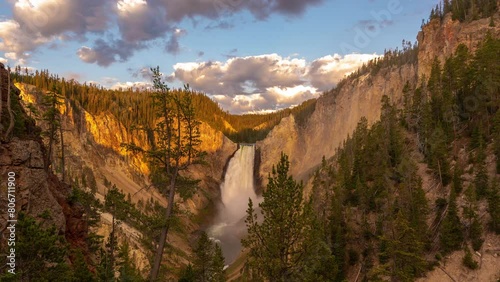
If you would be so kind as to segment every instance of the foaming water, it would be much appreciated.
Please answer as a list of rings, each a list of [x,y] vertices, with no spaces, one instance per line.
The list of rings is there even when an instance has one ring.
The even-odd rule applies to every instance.
[[[246,233],[245,217],[249,198],[253,201],[255,206],[259,201],[254,189],[254,167],[255,149],[254,145],[240,145],[240,147],[235,153],[229,163],[226,173],[224,182],[221,186],[221,195],[222,203],[218,208],[218,214],[214,224],[209,228],[208,233],[214,240],[219,241],[225,257],[227,265],[231,263],[238,257],[241,250],[241,239]]]

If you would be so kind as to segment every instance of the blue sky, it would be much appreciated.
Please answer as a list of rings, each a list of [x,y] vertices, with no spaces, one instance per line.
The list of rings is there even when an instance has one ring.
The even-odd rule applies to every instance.
[[[207,93],[229,111],[236,113],[274,110],[298,104],[303,100],[318,96],[321,92],[333,87],[345,74],[354,70],[364,62],[382,54],[385,49],[399,47],[403,39],[414,41],[423,19],[427,19],[430,11],[439,1],[435,0],[412,1],[408,0],[366,0],[360,1],[294,0],[73,0],[1,0],[0,5],[0,60],[12,66],[19,64],[35,69],[47,69],[64,77],[101,84],[106,87],[147,87],[149,83],[149,67],[159,65],[167,80],[176,88],[187,82],[195,89]]]

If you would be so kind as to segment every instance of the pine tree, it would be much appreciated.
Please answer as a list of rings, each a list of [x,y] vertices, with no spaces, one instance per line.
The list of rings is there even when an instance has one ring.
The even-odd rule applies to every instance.
[[[225,260],[222,251],[221,247],[217,244],[214,244],[214,248],[211,266],[212,277],[211,281],[216,282],[222,282],[226,281],[225,271],[224,270],[225,264]]]
[[[493,140],[493,150],[496,157],[496,170],[499,175],[500,173],[500,110],[497,110],[497,111],[493,120],[493,134],[492,132]]]
[[[224,262],[224,257],[222,253],[222,250],[218,244],[213,243],[205,232],[202,232],[198,241],[196,249],[194,251],[195,256],[193,268],[194,276],[196,277],[196,281],[205,282],[221,282],[225,281]],[[188,268],[186,274],[185,280],[189,278],[190,272]]]
[[[58,108],[61,102],[59,101],[60,97],[57,93],[57,89],[53,88],[52,90],[44,95],[42,104],[46,109],[42,116],[43,120],[47,123],[48,129],[41,134],[48,138],[47,156],[45,162],[45,170],[48,171],[51,163],[51,159],[54,153],[54,144],[58,139],[59,128],[61,127],[61,116]]]
[[[205,282],[210,281],[211,273],[210,269],[211,265],[212,258],[213,246],[208,236],[205,232],[203,232],[198,240],[197,248],[194,250],[195,256],[194,268],[198,281]]]
[[[454,192],[452,191],[451,195],[450,195],[447,214],[441,225],[440,242],[441,248],[444,253],[449,253],[455,250],[459,250],[463,240],[463,236],[462,225],[458,216],[458,212],[456,202],[456,197]]]
[[[391,276],[398,281],[411,281],[426,271],[427,263],[424,256],[424,243],[419,239],[420,233],[416,229],[411,227],[411,224],[403,213],[398,213],[394,222],[394,227],[391,238],[389,240],[389,256],[391,259]]]
[[[315,271],[319,267],[318,262],[325,261],[322,257],[328,256],[329,252],[321,243],[314,213],[313,213],[310,201],[305,202],[303,198],[303,185],[296,182],[288,173],[290,164],[286,155],[282,153],[280,161],[269,176],[269,182],[263,194],[264,201],[260,205],[263,222],[259,223],[251,199],[249,203],[246,221],[248,232],[248,237],[242,240],[243,246],[249,249],[248,262],[249,267],[264,278],[273,281],[296,281],[313,279]]]
[[[496,234],[500,234],[500,186],[498,180],[495,178],[492,182],[488,197],[488,210],[490,214],[491,218],[490,223],[489,225],[491,230],[495,232]]]
[[[477,195],[479,199],[481,199],[485,197],[487,192],[489,183],[487,169],[484,160],[479,160],[480,162],[478,165],[477,171],[476,175],[474,179],[474,183]],[[482,150],[479,151],[482,152]]]
[[[77,250],[75,257],[75,261],[73,264],[73,270],[74,274],[73,281],[76,282],[86,281],[91,282],[96,281],[96,279],[94,275],[90,271],[87,263],[85,260],[85,258],[82,253],[81,250]]]
[[[463,265],[473,270],[478,268],[478,263],[474,260],[470,251],[468,247],[466,247],[465,250],[464,249],[465,254],[462,260]]]
[[[471,241],[473,249],[477,251],[480,249],[484,240],[482,238],[482,227],[477,214],[476,192],[473,186],[469,186],[465,193],[466,198],[466,202],[463,213],[464,217],[468,222],[467,237]]]
[[[119,275],[118,277],[118,281],[123,282],[137,282],[144,281],[137,268],[134,262],[130,256],[130,247],[129,242],[125,240],[123,244],[119,248],[117,256],[118,260],[117,264],[118,268]]]
[[[185,267],[181,273],[178,282],[196,282],[196,274],[191,264],[187,264],[189,265]]]
[[[457,195],[461,193],[463,189],[463,185],[462,183],[463,181],[461,177],[462,173],[462,170],[460,165],[457,160],[454,169],[453,178],[452,182],[452,186],[453,192],[457,194]]]
[[[198,147],[200,143],[198,131],[199,123],[195,118],[192,106],[192,100],[186,98],[183,99],[180,92],[172,92],[168,86],[162,80],[162,76],[158,67],[150,70],[153,72],[153,81],[155,91],[152,96],[153,99],[158,121],[152,130],[154,133],[155,143],[150,150],[146,150],[132,143],[122,145],[127,151],[147,157],[151,161],[152,177],[162,181],[153,181],[163,194],[167,196],[168,200],[168,204],[164,211],[164,223],[162,227],[151,270],[149,280],[153,282],[157,280],[168,234],[174,215],[174,202],[176,194],[178,188],[185,178],[180,175],[181,171],[185,170],[194,163],[200,162],[203,155],[200,151]]]
[[[15,121],[14,112],[13,114],[12,106],[11,87],[11,83],[10,68],[8,68],[7,71],[8,72],[7,77],[8,82],[7,87],[7,94],[6,92],[7,98],[7,112],[9,115],[9,125],[7,129],[3,138],[3,139],[7,141],[10,140],[11,134],[14,127]]]
[[[20,212],[16,228],[17,234],[16,249],[16,253],[18,260],[16,260],[18,272],[16,274],[18,281],[71,281],[72,275],[69,267],[66,263],[66,259],[68,247],[54,226],[47,228],[42,227],[42,223],[27,215]]]

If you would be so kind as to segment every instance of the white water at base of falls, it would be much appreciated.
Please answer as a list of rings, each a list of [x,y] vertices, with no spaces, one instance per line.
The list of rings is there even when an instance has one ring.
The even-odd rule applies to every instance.
[[[218,243],[220,244],[225,257],[226,265],[231,263],[239,256],[241,249],[241,240],[246,233],[245,217],[249,199],[252,199],[255,208],[260,201],[254,190],[254,169],[255,145],[240,145],[240,147],[235,153],[229,162],[226,172],[224,181],[221,187],[221,195],[222,203],[218,208],[218,213],[214,223],[207,231],[209,236]]]

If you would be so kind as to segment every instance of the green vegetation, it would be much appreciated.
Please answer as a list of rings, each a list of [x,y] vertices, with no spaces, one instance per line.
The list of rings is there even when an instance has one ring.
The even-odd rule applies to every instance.
[[[478,262],[474,260],[470,251],[468,247],[464,250],[465,254],[462,260],[463,265],[473,270],[477,269],[479,267]]]
[[[48,150],[45,162],[45,169],[47,172],[52,161],[51,159],[54,153],[55,142],[59,141],[63,135],[58,135],[59,132],[62,132],[61,123],[61,114],[58,109],[61,104],[60,99],[62,98],[56,93],[58,93],[57,89],[53,88],[50,92],[43,96],[42,107],[46,109],[42,116],[42,120],[48,125],[48,129],[42,132],[42,136],[47,137],[48,141],[47,150]],[[63,144],[61,146],[63,149]]]
[[[369,126],[366,118],[361,119],[355,131],[331,159],[323,158],[321,166],[313,175],[312,190],[304,194],[304,186],[289,175],[290,162],[284,153],[272,171],[258,211],[250,200],[246,220],[249,235],[241,242],[249,251],[241,280],[253,281],[345,281],[355,269],[360,281],[414,281],[438,262],[428,260],[433,257],[439,261],[453,251],[464,249],[463,264],[472,270],[479,267],[470,252],[482,249],[486,223],[479,215],[479,207],[487,204],[489,230],[500,234],[500,188],[498,176],[490,173],[490,154],[495,156],[497,175],[500,167],[500,40],[488,36],[473,55],[464,44],[442,64],[435,58],[429,75],[418,86],[407,82],[403,91],[403,108],[399,109],[383,96],[380,120]],[[143,281],[130,254],[129,241],[118,242],[114,227],[123,222],[143,232],[143,244],[150,252],[153,269],[150,279],[154,281],[159,272],[164,250],[170,247],[165,240],[171,227],[182,230],[173,197],[190,198],[199,183],[178,173],[194,163],[201,163],[199,122],[204,121],[237,141],[252,142],[261,138],[284,117],[293,114],[299,126],[306,126],[316,102],[311,100],[294,109],[271,114],[234,116],[224,112],[206,96],[189,90],[170,90],[160,79],[159,69],[155,69],[155,89],[140,91],[131,89],[116,91],[64,80],[43,71],[30,75],[16,68],[15,79],[51,91],[46,98],[49,145],[56,141],[58,116],[55,111],[58,92],[69,100],[77,116],[80,106],[92,114],[112,114],[130,130],[147,130],[151,137],[152,147],[149,151],[132,144],[123,144],[129,151],[144,155],[151,164],[151,181],[169,200],[166,209],[152,199],[135,204],[113,184],[105,180],[108,190],[103,204],[94,198],[98,183],[90,168],[84,167],[81,178],[68,177],[73,187],[67,201],[71,209],[84,211],[88,225],[85,249],[72,249],[55,227],[43,225],[51,213],[43,213],[36,219],[20,213],[18,225],[19,274],[0,276],[0,281]],[[180,281],[225,281],[224,260],[220,247],[202,233],[194,250],[194,256],[182,272]],[[461,22],[490,17],[497,10],[496,1],[465,1],[445,1],[443,7],[433,11],[430,18],[441,17],[448,12]],[[403,41],[403,50],[388,51],[383,59],[374,60],[351,75],[350,79],[382,71],[386,68],[416,62],[417,46]],[[113,214],[112,231],[107,242],[93,232],[103,211]],[[420,173],[429,173],[428,178],[434,178],[439,197],[434,203],[428,203]],[[21,118],[14,121],[12,136],[33,132],[32,128],[22,129],[32,120]],[[16,117],[23,112],[16,99],[11,99],[9,112]],[[3,128],[10,128],[12,123],[5,112],[0,114]],[[329,93],[335,95],[347,80]],[[8,131],[3,140],[12,137]],[[423,163],[415,163],[422,156]]]
[[[420,85],[406,84],[403,90],[403,109],[397,110],[385,96],[383,100],[380,120],[368,128],[367,120],[363,118],[352,135],[332,159],[322,161],[322,165],[314,175],[312,196],[314,209],[323,231],[323,238],[334,255],[333,269],[338,269],[334,281],[343,281],[353,266],[360,268],[358,276],[371,281],[392,280],[401,281],[412,281],[427,271],[434,262],[426,260],[426,254],[437,251],[434,256],[439,259],[445,254],[462,249],[464,244],[471,245],[474,250],[479,250],[483,243],[483,223],[478,215],[478,202],[488,200],[491,219],[490,224],[491,230],[498,230],[498,185],[495,177],[492,182],[488,173],[486,158],[487,154],[496,152],[498,115],[500,104],[498,95],[500,88],[500,64],[496,59],[500,54],[500,40],[488,36],[474,55],[464,45],[459,46],[455,54],[442,64],[436,59],[433,64],[430,76]],[[438,183],[437,189],[449,191],[448,199],[438,198],[434,204],[437,209],[429,209],[414,159],[419,153],[423,155],[425,163]],[[472,169],[464,171],[459,149],[465,142]],[[464,263],[474,269],[472,256],[466,252]],[[427,220],[432,210],[436,217],[432,225],[428,226]],[[472,181],[464,188],[464,173],[469,174]],[[457,205],[458,196],[466,200]]]
[[[220,246],[216,243],[212,242],[206,233],[202,232],[198,240],[197,246],[194,250],[194,265],[189,264],[182,272],[179,282],[194,282],[198,281],[211,282],[225,282],[224,259]]]
[[[121,89],[115,90],[105,89],[94,84],[81,84],[73,80],[68,81],[55,75],[49,73],[48,70],[36,71],[32,73],[17,67],[12,75],[16,81],[36,86],[36,88],[45,91],[52,91],[67,98],[74,112],[78,115],[80,106],[92,115],[109,114],[115,116],[127,130],[133,130],[137,128],[153,128],[157,118],[155,114],[154,89]],[[306,101],[292,109],[284,109],[273,113],[263,114],[255,114],[233,115],[225,111],[214,101],[204,94],[187,89],[172,89],[170,93],[182,97],[189,97],[192,101],[194,112],[198,120],[205,122],[213,128],[222,132],[234,142],[253,143],[264,138],[274,126],[279,123],[281,119],[290,115],[294,115],[299,126],[304,126],[308,118],[314,110],[316,99]]]
[[[323,272],[335,272],[331,265],[327,265],[333,258],[326,246],[320,239],[320,233],[312,207],[311,202],[303,198],[303,185],[296,182],[288,173],[290,164],[286,155],[282,154],[281,159],[269,177],[269,183],[263,194],[264,201],[259,205],[264,222],[259,223],[257,214],[251,200],[249,200],[246,222],[249,235],[241,242],[250,252],[248,258],[245,277],[249,279],[258,279],[262,278],[268,281],[316,281],[325,279]]]
[[[347,76],[338,83],[337,86],[330,91],[325,94],[329,95],[335,95],[344,86],[347,81],[351,81],[364,75],[376,75],[380,70],[392,67],[400,67],[404,65],[411,64],[417,64],[418,60],[418,42],[413,43],[410,41],[402,40],[402,47],[400,50],[398,47],[393,50],[384,50],[383,56],[373,59],[366,63],[363,63],[363,65],[355,71]]]
[[[62,277],[67,277],[71,280],[72,272],[65,260],[68,249],[64,237],[60,236],[55,226],[44,228],[43,223],[30,216],[20,213],[16,227],[17,236],[16,243],[16,268],[17,272],[14,277],[8,275],[0,277],[0,281],[55,281]]]
[[[144,130],[154,132],[153,137],[154,141],[151,149],[147,150],[132,143],[122,145],[127,151],[147,157],[152,169],[151,178],[153,183],[167,199],[168,204],[164,211],[163,222],[159,225],[161,230],[149,278],[151,282],[157,281],[163,256],[164,249],[174,213],[175,196],[177,191],[181,194],[192,194],[184,190],[192,191],[195,187],[197,182],[183,176],[181,172],[187,170],[191,165],[202,163],[204,154],[198,149],[201,143],[199,129],[200,123],[197,119],[191,95],[181,95],[181,91],[171,92],[167,85],[162,81],[162,77],[159,68],[151,69],[153,73],[154,92],[152,97],[157,121],[154,126]],[[187,86],[185,91],[189,91]]]
[[[25,114],[25,112],[18,98],[18,90],[14,88],[10,77],[1,78],[3,79],[0,84],[0,97],[6,100],[5,102],[0,99],[0,140],[7,143],[12,137],[29,138],[35,138],[40,135],[40,129],[36,127],[31,115],[35,114],[32,110],[29,116]],[[8,70],[0,72],[0,73],[7,74]],[[11,78],[15,76],[11,74]],[[1,63],[0,66],[4,67]]]
[[[438,18],[442,20],[446,14],[451,13],[453,20],[458,20],[461,22],[477,20],[483,18],[490,18],[492,23],[493,21],[492,17],[498,9],[498,5],[496,0],[444,0],[431,11],[430,20]]]
[[[443,253],[449,253],[456,250],[459,250],[463,241],[463,234],[462,225],[460,221],[456,204],[456,196],[453,192],[450,196],[447,213],[443,221],[441,226],[440,241],[440,246]]]
[[[496,179],[492,182],[491,186],[488,199],[488,210],[491,216],[490,227],[491,230],[497,234],[500,234],[500,187],[499,183],[497,179]]]
[[[396,109],[385,96],[382,101],[382,109],[381,120],[368,129],[367,120],[362,118],[352,137],[347,140],[332,160],[325,161],[314,177],[313,202],[325,230],[323,239],[335,256],[335,268],[340,270],[333,281],[341,281],[345,279],[348,269],[361,260],[364,266],[361,274],[371,280],[378,280],[388,276],[400,281],[414,280],[428,269],[428,263],[424,257],[428,243],[426,218],[428,213],[427,203],[420,178],[416,175],[417,167],[410,157],[410,152],[405,145],[404,129],[399,123]],[[367,217],[380,219],[374,225],[367,222]],[[355,222],[361,225],[361,230],[356,230]],[[376,258],[379,262],[378,267],[373,267]],[[355,214],[354,209],[359,211],[358,217]],[[352,250],[358,249],[360,254]]]

